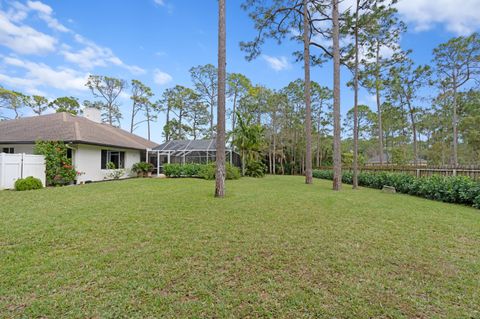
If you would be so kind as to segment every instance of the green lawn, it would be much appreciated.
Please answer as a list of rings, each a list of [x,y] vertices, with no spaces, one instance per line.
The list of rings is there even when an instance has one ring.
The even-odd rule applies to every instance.
[[[186,317],[357,318],[384,317],[393,318],[480,318],[480,210],[367,189],[353,191],[346,185],[341,193],[330,191],[331,182],[316,180],[313,186],[303,185],[303,177],[268,177],[263,179],[244,179],[227,182],[228,197],[222,200],[213,198],[213,182],[194,179],[140,179],[25,192],[0,191],[0,317],[84,318]]]

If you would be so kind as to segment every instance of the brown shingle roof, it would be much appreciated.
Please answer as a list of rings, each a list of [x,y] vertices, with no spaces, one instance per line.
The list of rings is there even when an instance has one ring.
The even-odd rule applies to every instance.
[[[32,117],[28,117],[0,122],[0,144],[4,143],[33,143],[38,140],[71,142],[78,143],[119,147],[126,148],[143,150],[147,148],[154,148],[157,144],[118,128],[113,127],[107,124],[100,124],[80,116],[75,116],[68,113],[56,113],[45,115]]]

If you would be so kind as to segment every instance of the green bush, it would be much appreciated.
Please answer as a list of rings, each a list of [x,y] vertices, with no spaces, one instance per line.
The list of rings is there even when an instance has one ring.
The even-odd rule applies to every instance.
[[[214,163],[210,163],[212,164],[203,165],[200,171],[199,176],[200,177],[207,180],[215,180],[216,166]]]
[[[265,176],[265,173],[267,168],[265,164],[263,162],[259,161],[250,161],[246,163],[245,171],[245,175],[247,176],[259,178]]]
[[[67,185],[73,183],[77,176],[83,173],[76,171],[72,164],[72,160],[67,155],[68,148],[62,141],[37,141],[35,145],[35,154],[44,155],[46,163],[46,184],[50,186],[58,186]]]
[[[163,167],[165,175],[169,177],[177,178],[182,177],[199,177],[200,172],[203,165],[199,164],[165,164]]]
[[[141,176],[145,177],[154,170],[154,166],[150,163],[146,162],[137,162],[139,163],[135,163],[132,167],[132,172],[136,173],[138,175],[136,176]]]
[[[211,180],[215,179],[215,163],[211,163],[209,164],[168,164],[164,165],[164,172],[166,176],[174,178],[185,177],[196,177]],[[240,170],[236,167],[227,163],[226,166],[226,179],[240,179]]]
[[[418,178],[412,175],[399,173],[379,172],[361,172],[358,176],[359,185],[372,188],[381,189],[384,185],[395,187],[398,193],[403,193],[443,202],[462,204],[475,207],[480,208],[480,183],[464,176],[449,177],[436,175],[429,177]],[[316,178],[333,180],[333,171],[327,170],[315,170],[312,175]],[[348,184],[352,183],[352,172],[344,172],[342,176],[342,181]]]
[[[37,178],[30,176],[23,179],[18,179],[15,183],[15,190],[20,191],[34,190],[43,188],[43,186],[41,180]]]

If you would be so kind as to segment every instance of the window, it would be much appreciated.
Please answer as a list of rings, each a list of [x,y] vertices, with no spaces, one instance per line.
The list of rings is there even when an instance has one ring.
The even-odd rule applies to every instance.
[[[107,163],[112,162],[115,166],[116,169],[124,169],[125,167],[125,152],[119,151],[106,150],[102,150],[101,153],[101,169],[107,169]]]
[[[7,147],[5,148],[3,148],[2,151],[4,153],[10,154],[14,154],[14,148],[10,147],[11,148]]]

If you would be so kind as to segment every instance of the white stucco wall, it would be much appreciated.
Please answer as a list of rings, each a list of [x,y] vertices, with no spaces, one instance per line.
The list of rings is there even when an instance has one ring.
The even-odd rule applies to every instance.
[[[140,151],[126,149],[107,147],[80,144],[78,145],[69,145],[73,148],[72,157],[72,163],[78,172],[85,173],[77,177],[77,183],[89,181],[101,181],[105,179],[111,171],[101,169],[101,150],[125,151],[125,170],[126,172],[123,178],[131,176],[131,169],[134,164],[140,162]],[[0,153],[3,147],[13,147],[15,153],[20,153],[33,154],[34,144],[10,144],[6,145],[0,144]]]
[[[104,147],[88,145],[81,145],[76,145],[73,157],[73,165],[75,166],[76,170],[83,173],[82,175],[78,176],[77,181],[78,183],[89,181],[100,181],[105,179],[111,171],[109,170],[101,170],[101,151],[104,150],[125,151],[125,167],[126,173],[123,178],[129,177],[131,174],[131,169],[134,164],[140,162],[140,151],[136,150],[130,150],[118,148]]]
[[[2,149],[5,148],[14,148],[14,153],[18,153],[33,154],[34,144],[0,144],[0,152],[2,152]]]

